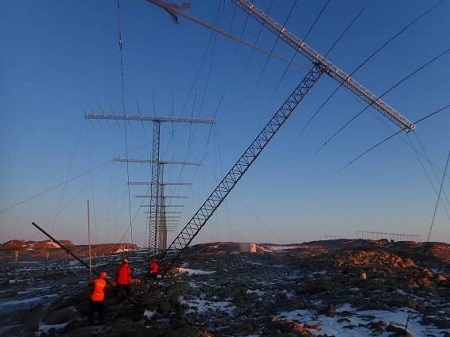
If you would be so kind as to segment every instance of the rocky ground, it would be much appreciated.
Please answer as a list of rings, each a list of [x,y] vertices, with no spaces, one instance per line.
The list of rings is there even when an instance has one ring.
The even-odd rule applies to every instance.
[[[95,261],[97,270],[105,269],[112,275],[122,256],[127,255],[134,270],[133,299],[137,304],[119,299],[112,286],[107,291],[106,324],[90,326],[85,322],[89,295],[88,271],[75,260],[38,260],[13,263],[4,260],[1,269],[0,313],[0,336],[175,336],[394,336],[450,336],[450,244],[355,240],[328,240],[285,246],[259,243],[257,253],[240,253],[238,243],[201,244],[189,248],[183,256],[178,268],[169,276],[162,279],[151,296],[147,296],[149,287],[141,279],[146,270],[147,259],[144,251],[134,251],[97,257]]]

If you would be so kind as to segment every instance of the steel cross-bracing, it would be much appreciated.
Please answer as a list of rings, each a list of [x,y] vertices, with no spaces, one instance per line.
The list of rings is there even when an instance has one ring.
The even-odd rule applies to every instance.
[[[281,107],[274,115],[259,134],[234,165],[187,224],[173,241],[170,245],[161,259],[164,265],[162,273],[164,275],[176,261],[183,251],[191,242],[212,215],[260,154],[276,133],[291,115],[306,95],[323,73],[324,69],[321,64],[315,64]]]
[[[251,2],[247,0],[231,0],[237,5],[280,38],[296,50],[315,64],[323,64],[324,72],[346,87],[401,128],[407,131],[411,131],[415,129],[415,125],[402,115],[347,74],[319,53],[312,48],[299,38],[259,9]]]
[[[158,210],[157,214],[158,214],[157,222],[155,223],[155,227],[157,230],[155,241],[156,248],[152,255],[155,256],[163,251],[167,248],[167,231],[165,213],[165,200],[163,197],[164,193],[164,189],[162,184],[164,175],[164,165],[160,164],[160,173],[158,181],[158,186],[160,186],[156,202],[156,206]]]
[[[160,208],[157,204],[160,191],[162,188],[160,179],[162,178],[159,162],[160,158],[159,156],[160,152],[160,132],[161,122],[158,120],[153,122],[153,145],[152,156],[151,171],[152,169],[151,181],[155,183],[150,185],[150,199],[148,223],[148,249],[150,255],[157,255],[159,247],[158,244],[158,232],[159,228],[158,223]]]

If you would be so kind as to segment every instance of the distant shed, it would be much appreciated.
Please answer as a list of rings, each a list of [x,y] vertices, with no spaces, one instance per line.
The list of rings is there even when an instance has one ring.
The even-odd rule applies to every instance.
[[[251,253],[256,253],[257,249],[257,247],[256,243],[240,243],[239,246],[239,250],[240,252]]]

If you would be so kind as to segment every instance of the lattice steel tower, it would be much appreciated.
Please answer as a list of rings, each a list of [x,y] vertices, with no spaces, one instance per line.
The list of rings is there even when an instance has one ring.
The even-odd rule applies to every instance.
[[[114,161],[123,162],[146,163],[151,163],[151,182],[128,182],[129,185],[150,185],[149,205],[145,206],[149,208],[148,225],[148,247],[150,255],[156,255],[164,251],[167,247],[167,228],[165,210],[169,206],[165,205],[164,190],[164,185],[187,185],[190,183],[164,183],[163,176],[163,164],[169,164],[192,165],[199,165],[198,163],[186,162],[164,161],[160,159],[160,147],[161,123],[166,122],[200,123],[207,124],[215,123],[214,119],[200,118],[168,117],[137,116],[110,114],[85,114],[85,119],[100,119],[119,120],[148,122],[149,121],[153,122],[153,131],[152,154],[151,160],[122,158],[114,159]]]

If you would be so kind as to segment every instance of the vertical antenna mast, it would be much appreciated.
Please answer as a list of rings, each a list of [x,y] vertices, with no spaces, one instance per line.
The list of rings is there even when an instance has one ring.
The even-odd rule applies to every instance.
[[[166,237],[167,239],[165,223],[161,221],[165,215],[161,213],[164,209],[161,202],[164,191],[164,187],[162,169],[162,164],[194,164],[187,162],[174,162],[162,161],[160,158],[160,145],[161,123],[166,122],[191,123],[204,124],[212,124],[216,121],[211,118],[166,117],[162,116],[149,116],[121,114],[85,114],[85,119],[96,119],[153,122],[152,160],[128,159],[115,159],[115,161],[126,162],[128,166],[128,162],[147,162],[151,163],[150,202],[149,206],[148,231],[148,247],[150,255],[155,255],[160,253],[167,248]],[[129,181],[127,185],[138,185]]]

